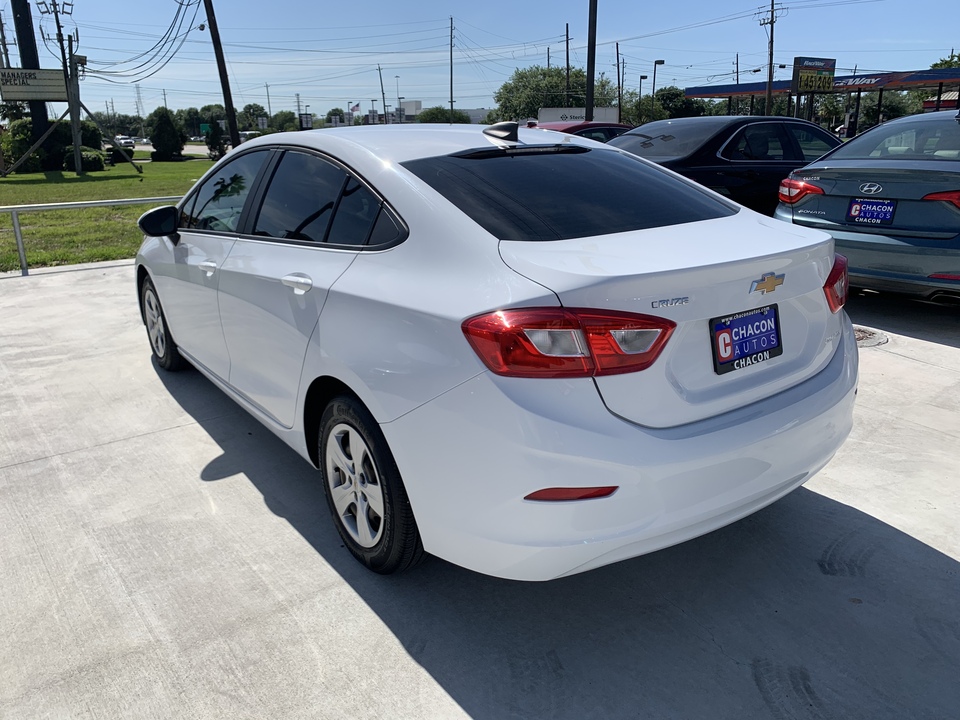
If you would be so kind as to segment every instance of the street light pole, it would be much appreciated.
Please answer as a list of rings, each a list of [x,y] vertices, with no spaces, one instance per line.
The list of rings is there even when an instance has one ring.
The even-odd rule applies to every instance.
[[[642,84],[643,80],[647,79],[649,77],[646,75],[640,75],[639,78],[638,92],[637,119],[638,125],[642,123]]]
[[[401,125],[403,122],[403,110],[401,102],[403,98],[400,96],[399,83],[399,75],[395,75],[397,94],[397,111],[398,121]]]
[[[654,62],[652,83],[651,100],[651,120],[655,120],[655,96],[656,80],[657,66],[665,63],[664,59],[658,59]]]

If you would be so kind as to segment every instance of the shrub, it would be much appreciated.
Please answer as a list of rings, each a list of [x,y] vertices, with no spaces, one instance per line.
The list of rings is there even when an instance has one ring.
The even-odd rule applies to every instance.
[[[104,156],[102,152],[93,148],[81,146],[81,171],[101,171],[105,169]],[[69,171],[75,171],[74,149],[72,145],[65,148],[65,155],[63,165],[63,169]]]

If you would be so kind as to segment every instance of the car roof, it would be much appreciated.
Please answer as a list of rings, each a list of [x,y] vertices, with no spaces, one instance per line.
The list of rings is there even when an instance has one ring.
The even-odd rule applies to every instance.
[[[819,126],[807,120],[788,116],[762,116],[756,115],[734,116],[724,116],[706,115],[702,116],[673,118],[652,121],[634,128],[626,134],[643,134],[644,128],[655,123],[662,124],[668,124],[676,126],[701,124],[715,127],[716,130],[737,125],[745,125],[753,123],[774,121],[801,124],[809,126]]]
[[[950,109],[903,116],[887,121],[884,125],[903,122],[914,122],[918,121],[925,122],[940,122],[952,118],[960,122],[960,109],[955,108]]]
[[[282,146],[309,148],[329,153],[346,161],[400,163],[414,159],[444,155],[479,148],[489,148],[513,144],[484,134],[485,125],[418,124],[345,127],[269,134],[246,140],[238,149],[248,150],[263,146]],[[564,133],[522,128],[517,131],[520,142],[530,144],[575,144],[598,148],[604,147],[601,143]]]

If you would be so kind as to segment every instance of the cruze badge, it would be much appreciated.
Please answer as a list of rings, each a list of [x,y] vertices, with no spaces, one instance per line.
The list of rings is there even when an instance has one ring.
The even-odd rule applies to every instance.
[[[869,182],[863,184],[859,186],[859,191],[864,194],[873,195],[880,193],[882,190],[882,186],[877,183],[873,182]]]
[[[761,294],[773,293],[778,287],[784,283],[785,274],[766,273],[762,275],[761,279],[752,281],[750,293],[761,291]]]
[[[679,297],[677,298],[664,299],[656,300],[651,302],[651,308],[656,309],[689,304],[691,298],[687,297]]]

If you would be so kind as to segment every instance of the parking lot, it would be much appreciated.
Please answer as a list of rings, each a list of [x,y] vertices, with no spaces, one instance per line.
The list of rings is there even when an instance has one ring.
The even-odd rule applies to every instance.
[[[960,494],[957,465],[960,436],[960,310],[880,295],[855,296],[847,306],[854,323],[877,331],[861,352],[861,379],[853,435],[826,469],[795,493],[745,520],[680,546],[552,583],[519,583],[482,576],[435,559],[406,575],[382,578],[362,569],[341,546],[314,470],[195,371],[167,375],[155,367],[137,311],[132,261],[0,275],[0,717],[5,718],[665,718],[880,719],[960,717]]]

